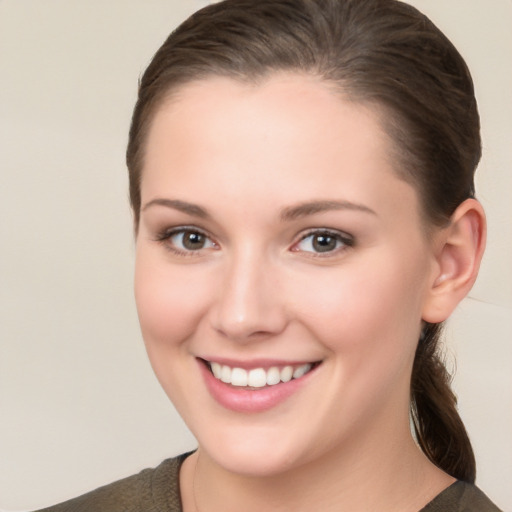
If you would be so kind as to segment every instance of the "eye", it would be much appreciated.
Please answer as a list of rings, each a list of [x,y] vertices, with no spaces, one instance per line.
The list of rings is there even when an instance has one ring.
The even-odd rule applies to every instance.
[[[164,243],[171,250],[179,254],[189,254],[200,251],[205,249],[216,248],[217,244],[210,239],[204,232],[191,228],[177,228],[163,233],[159,235],[157,240]]]
[[[346,248],[354,245],[354,241],[351,236],[337,232],[327,231],[323,230],[319,231],[311,232],[305,236],[297,243],[293,246],[292,250],[319,254],[324,253],[337,252]]]

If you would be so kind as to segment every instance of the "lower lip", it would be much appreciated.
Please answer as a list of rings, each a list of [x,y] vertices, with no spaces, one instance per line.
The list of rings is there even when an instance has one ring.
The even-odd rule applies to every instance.
[[[287,382],[255,389],[250,389],[232,386],[216,379],[203,362],[198,361],[201,371],[207,387],[211,395],[219,404],[228,409],[236,412],[251,413],[263,412],[271,409],[277,406],[286,400],[300,389],[309,379],[311,375],[315,372],[315,368],[303,376],[297,379],[293,379]]]

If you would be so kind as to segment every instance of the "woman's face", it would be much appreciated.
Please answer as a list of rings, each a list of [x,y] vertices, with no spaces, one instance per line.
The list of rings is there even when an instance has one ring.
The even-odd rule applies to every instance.
[[[347,101],[314,78],[286,74],[273,76],[261,85],[249,85],[218,77],[187,85],[158,110],[149,133],[142,182],[142,210],[137,242],[135,289],[140,322],[149,357],[159,381],[198,440],[201,451],[226,469],[246,474],[273,474],[336,454],[358,451],[359,446],[379,443],[390,430],[408,434],[409,380],[425,301],[436,263],[422,223],[416,191],[394,173],[389,143],[372,111]]]

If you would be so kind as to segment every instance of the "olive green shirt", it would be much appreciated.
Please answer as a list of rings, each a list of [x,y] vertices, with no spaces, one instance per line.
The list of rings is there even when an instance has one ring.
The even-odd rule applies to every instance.
[[[61,504],[46,508],[38,512],[182,512],[179,487],[179,470],[182,463],[188,454],[184,454],[175,458],[167,459],[154,469],[146,469],[137,474],[105,486],[89,493]],[[491,502],[483,492],[473,485],[461,481],[457,481],[441,493],[419,512],[501,512],[498,508]]]

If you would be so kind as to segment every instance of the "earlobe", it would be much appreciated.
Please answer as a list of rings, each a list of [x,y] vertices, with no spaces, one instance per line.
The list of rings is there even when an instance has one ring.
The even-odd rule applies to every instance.
[[[458,304],[470,291],[476,279],[485,246],[486,234],[486,224],[484,211],[480,203],[474,199],[467,199],[455,210],[448,227],[444,228],[440,234],[439,246],[436,255],[435,273],[433,276],[423,310],[423,320],[432,323],[438,323],[447,319]]]

